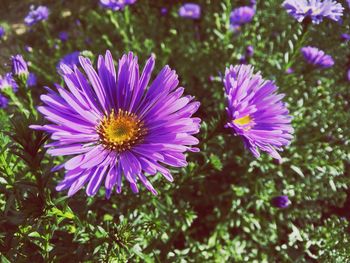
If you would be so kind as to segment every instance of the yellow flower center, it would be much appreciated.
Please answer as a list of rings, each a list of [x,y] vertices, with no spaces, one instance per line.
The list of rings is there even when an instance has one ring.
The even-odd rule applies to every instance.
[[[117,114],[113,111],[107,116],[105,116],[98,126],[97,129],[97,133],[99,134],[101,143],[107,148],[111,150],[115,150],[121,152],[129,149],[138,142],[140,142],[143,138],[146,133],[146,130],[142,121],[140,121],[136,115],[127,111],[119,109]]]
[[[239,125],[242,126],[249,124],[251,121],[251,119],[249,115],[248,115],[244,116],[244,117],[233,120],[234,123]]]

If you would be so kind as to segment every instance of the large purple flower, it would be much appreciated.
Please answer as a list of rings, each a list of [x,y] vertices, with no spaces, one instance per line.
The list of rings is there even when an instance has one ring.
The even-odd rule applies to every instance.
[[[12,89],[14,93],[15,92],[18,90],[18,85],[14,79],[12,73],[8,73],[4,75],[6,76],[0,76],[0,90],[7,89]]]
[[[255,10],[253,7],[247,6],[241,6],[243,7],[239,7],[233,10],[230,15],[230,21],[231,27],[240,26],[247,23],[251,22],[255,14]]]
[[[115,11],[122,10],[126,7],[125,6],[134,4],[137,1],[135,0],[100,0],[100,4],[105,8],[111,9]]]
[[[276,94],[278,87],[271,81],[265,81],[259,73],[254,74],[252,65],[240,65],[233,67],[227,68],[225,74],[224,82],[226,94],[228,101],[227,111],[229,120],[226,125],[227,128],[231,128],[234,133],[243,137],[246,146],[253,154],[256,158],[260,156],[258,149],[266,152],[276,159],[281,159],[280,155],[276,150],[282,151],[282,147],[288,145],[292,139],[293,129],[291,125],[291,117],[288,110],[282,100],[285,94]]]
[[[329,55],[325,54],[325,52],[315,47],[307,46],[302,48],[301,47],[301,52],[307,62],[308,63],[316,67],[321,68],[328,68],[333,66],[334,62],[333,58]]]
[[[47,20],[49,15],[49,9],[45,6],[39,6],[36,8],[33,6],[31,6],[28,14],[25,18],[24,21],[26,25],[31,26],[35,24],[40,21]]]
[[[312,23],[317,24],[323,21],[323,18],[328,18],[335,21],[339,21],[342,15],[344,9],[341,4],[336,2],[337,1],[329,0],[285,0],[282,5],[290,15],[294,17],[298,22],[302,22],[307,17],[311,19]]]
[[[99,56],[96,73],[90,60],[79,56],[80,64],[85,71],[86,77],[75,65],[73,69],[63,64],[61,66],[61,73],[67,86],[68,90],[56,84],[57,93],[48,88],[49,93],[40,97],[46,105],[37,108],[52,124],[41,126],[30,126],[36,129],[41,129],[52,134],[51,138],[55,141],[45,146],[52,148],[47,151],[53,156],[70,155],[77,155],[60,166],[65,168],[66,172],[64,180],[60,182],[56,189],[60,191],[69,188],[68,195],[73,195],[87,183],[86,193],[90,196],[95,195],[103,180],[108,198],[112,191],[116,187],[117,194],[121,192],[123,175],[134,192],[138,192],[138,181],[142,182],[144,186],[154,194],[158,194],[147,178],[147,175],[154,175],[159,172],[169,181],[174,180],[166,166],[181,167],[187,166],[185,151],[199,151],[191,146],[199,142],[193,135],[199,132],[200,124],[200,119],[191,117],[198,109],[200,103],[193,101],[193,96],[182,96],[184,88],[178,86],[179,82],[177,74],[166,65],[150,85],[150,80],[155,61],[153,56],[149,58],[140,76],[137,58],[131,52],[120,59],[117,72],[111,54],[108,50],[105,57]]]
[[[200,5],[192,3],[186,3],[180,7],[178,12],[181,17],[192,19],[199,19],[201,16],[201,9]]]

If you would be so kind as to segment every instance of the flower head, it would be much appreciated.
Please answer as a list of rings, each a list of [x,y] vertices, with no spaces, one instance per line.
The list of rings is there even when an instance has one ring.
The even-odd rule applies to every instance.
[[[13,77],[12,73],[8,73],[4,75],[6,76],[0,76],[0,90],[7,89],[12,89],[14,93],[15,92],[18,90],[18,86],[16,82]]]
[[[36,8],[33,6],[31,6],[28,14],[25,18],[24,21],[26,25],[31,26],[41,21],[47,20],[49,15],[49,9],[45,6],[39,6]]]
[[[341,36],[341,40],[347,42],[345,41],[350,41],[350,34],[344,33],[342,33]]]
[[[201,16],[201,9],[200,5],[192,3],[187,3],[183,5],[182,5],[179,10],[178,12],[181,17],[192,19],[199,19]]]
[[[323,21],[323,18],[327,18],[335,21],[339,21],[342,15],[344,9],[341,4],[335,1],[331,0],[285,0],[282,5],[290,15],[294,17],[298,22],[302,22],[306,18],[310,18],[313,24],[318,24]]]
[[[27,64],[22,55],[18,54],[14,56],[11,56],[12,69],[12,73],[16,76],[25,75],[26,77],[29,73]]]
[[[8,99],[4,96],[0,94],[0,108],[4,109],[5,108],[8,106]]]
[[[252,57],[254,54],[254,47],[252,45],[248,45],[246,48],[245,52],[245,56],[248,57]]]
[[[0,40],[5,34],[5,30],[1,25],[0,28]]]
[[[280,195],[282,196],[278,196],[273,198],[272,197],[271,204],[274,206],[278,208],[287,208],[291,203],[291,202],[288,197],[289,196],[284,195]]]
[[[68,32],[64,31],[60,31],[58,36],[61,41],[64,42],[68,40],[69,36]]]
[[[122,10],[126,7],[125,6],[134,4],[137,1],[135,0],[100,0],[100,4],[105,8],[112,9],[113,11],[117,11]]]
[[[256,158],[260,156],[258,149],[266,152],[273,157],[280,160],[281,158],[277,151],[282,151],[282,147],[288,145],[292,139],[293,129],[291,125],[291,117],[288,110],[282,100],[285,94],[276,94],[278,88],[273,82],[264,80],[259,72],[254,74],[252,65],[240,65],[233,67],[227,68],[225,74],[224,82],[226,94],[228,101],[227,111],[229,120],[226,125],[227,128],[231,128],[234,133],[243,137],[245,145],[253,154]]]
[[[301,47],[301,52],[307,62],[308,63],[316,67],[321,68],[328,68],[333,66],[334,62],[333,58],[329,55],[325,54],[325,52],[315,47],[307,46],[302,48]]]
[[[27,85],[28,87],[32,87],[37,85],[37,78],[35,74],[33,73],[29,73],[27,81]]]
[[[80,53],[79,51],[75,51],[73,52],[68,54],[63,57],[59,62],[57,67],[58,67],[59,69],[61,64],[65,64],[71,67],[72,67],[79,64],[79,57]]]
[[[255,10],[253,7],[247,6],[241,6],[243,7],[239,7],[233,10],[230,15],[230,23],[232,28],[243,25],[247,23],[251,22],[255,14]]]
[[[191,117],[199,108],[199,103],[194,101],[192,96],[182,96],[184,88],[178,86],[179,81],[175,71],[165,66],[151,84],[150,81],[155,62],[154,57],[150,56],[140,76],[137,58],[131,52],[120,59],[116,71],[111,54],[108,50],[105,56],[99,56],[96,72],[88,58],[79,57],[80,65],[85,70],[86,77],[75,65],[73,69],[63,64],[61,66],[61,73],[67,86],[68,90],[56,85],[58,93],[50,89],[48,94],[40,97],[46,105],[37,108],[52,124],[30,127],[44,130],[52,134],[51,138],[55,141],[45,147],[53,147],[47,151],[53,156],[68,155],[76,155],[59,167],[66,169],[65,179],[55,188],[59,191],[69,188],[68,195],[73,195],[87,183],[86,193],[90,196],[95,195],[103,180],[107,197],[111,195],[112,189],[116,189],[117,193],[121,193],[123,177],[134,192],[138,192],[138,180],[155,195],[157,193],[148,179],[148,175],[162,174],[169,181],[174,180],[166,166],[175,167],[183,167],[187,165],[185,151],[199,151],[191,146],[199,142],[193,135],[199,132],[200,119]]]

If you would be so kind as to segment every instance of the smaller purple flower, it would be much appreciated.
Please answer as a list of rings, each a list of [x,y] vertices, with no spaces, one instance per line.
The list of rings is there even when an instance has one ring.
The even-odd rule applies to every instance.
[[[160,14],[164,16],[168,14],[168,8],[164,7],[162,7],[160,11],[162,13]]]
[[[346,0],[347,3],[350,10],[350,0]]]
[[[4,75],[6,76],[0,76],[0,90],[8,89],[12,89],[14,93],[15,92],[18,90],[18,86],[12,75],[12,73],[8,73]]]
[[[286,74],[293,74],[294,73],[294,69],[290,67],[290,69],[289,67],[286,71]]]
[[[291,203],[291,202],[288,197],[289,196],[284,195],[280,195],[282,196],[279,196],[272,198],[271,203],[274,207],[281,208],[287,208]]]
[[[60,32],[58,36],[61,41],[64,42],[68,40],[69,36],[68,32],[64,31],[63,31],[61,32]]]
[[[182,5],[179,10],[178,12],[179,16],[183,17],[184,18],[195,19],[199,19],[201,16],[201,9],[200,5],[192,3],[187,3],[183,5]]]
[[[246,57],[252,57],[254,54],[254,47],[252,45],[248,45],[246,48],[245,53]]]
[[[110,9],[114,11],[124,10],[125,6],[134,4],[137,1],[135,0],[100,0],[100,3],[102,7]]]
[[[241,6],[243,7],[239,7],[233,10],[230,15],[230,21],[231,27],[240,26],[245,24],[251,22],[255,14],[255,9],[249,6]]]
[[[41,21],[47,20],[49,15],[49,9],[45,6],[39,6],[36,8],[32,5],[28,14],[25,18],[24,21],[26,25],[31,26]]]
[[[4,109],[5,108],[8,106],[8,99],[4,96],[0,94],[0,108]]]
[[[24,60],[22,55],[18,54],[14,56],[11,56],[12,69],[12,73],[16,76],[25,75],[26,77],[29,73],[26,61]]]
[[[327,18],[335,21],[339,21],[342,15],[344,9],[341,4],[335,1],[331,0],[286,0],[281,4],[286,10],[288,14],[294,17],[298,22],[302,22],[305,18],[310,18],[313,24],[318,24],[323,21],[323,18]]]
[[[341,35],[341,40],[345,42],[349,41],[350,39],[350,34],[344,33],[342,34]]]
[[[31,46],[27,45],[25,45],[24,50],[29,53],[30,53],[34,50],[33,49]]]
[[[0,28],[0,40],[5,34],[5,30],[1,25]]]
[[[350,67],[347,72],[347,79],[350,83]]]
[[[27,85],[28,87],[32,87],[37,85],[37,78],[35,74],[33,73],[29,73],[27,81]]]
[[[307,62],[308,63],[316,67],[321,68],[328,68],[333,66],[335,62],[334,62],[333,58],[329,55],[325,54],[325,52],[315,47],[307,46],[302,48],[301,47],[301,52]]]
[[[74,65],[78,65],[79,63],[79,57],[80,53],[79,51],[75,51],[75,52],[70,53],[65,56],[60,60],[58,65],[57,68],[60,68],[60,65],[63,64],[64,64],[70,67],[71,69]]]

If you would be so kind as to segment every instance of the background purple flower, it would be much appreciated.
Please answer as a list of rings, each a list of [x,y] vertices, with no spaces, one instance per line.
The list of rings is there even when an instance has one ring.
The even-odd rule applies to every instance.
[[[252,57],[254,54],[254,47],[252,45],[248,45],[246,48],[245,52],[245,56],[248,57]]]
[[[28,14],[25,18],[24,21],[26,25],[31,26],[35,24],[40,21],[47,20],[49,15],[49,9],[45,6],[39,6],[36,8],[33,6],[31,6]]]
[[[201,16],[201,9],[200,5],[192,3],[186,3],[180,7],[178,12],[181,17],[192,19],[199,19]]]
[[[28,75],[29,73],[28,69],[27,64],[22,55],[18,54],[14,56],[11,56],[12,70],[13,75],[17,76],[22,75]]]
[[[8,99],[4,96],[0,94],[0,108],[4,109],[5,108],[8,106]]]
[[[28,45],[25,45],[24,48],[25,51],[29,53],[31,53],[33,50],[34,49],[30,46]]]
[[[243,7],[239,7],[233,10],[230,15],[230,21],[231,27],[238,26],[251,22],[255,14],[255,9],[249,6],[241,6]]]
[[[59,62],[57,66],[59,69],[61,64],[65,64],[72,68],[74,65],[78,65],[79,61],[79,57],[80,53],[79,51],[75,51],[73,52],[68,54],[63,57]]]
[[[77,155],[64,163],[66,173],[65,177],[56,188],[58,191],[69,189],[68,196],[75,194],[87,183],[86,192],[89,196],[95,195],[103,180],[106,190],[106,196],[110,196],[114,188],[120,194],[122,187],[122,177],[130,185],[132,190],[137,193],[139,180],[152,194],[158,194],[145,175],[161,174],[170,181],[174,180],[166,166],[179,167],[187,166],[185,151],[199,151],[191,146],[198,144],[198,140],[193,135],[199,132],[200,119],[191,117],[199,107],[199,102],[193,101],[193,96],[183,96],[184,88],[178,87],[179,81],[175,71],[166,66],[162,69],[154,81],[150,83],[151,76],[155,63],[153,55],[149,58],[140,76],[137,58],[131,52],[120,59],[116,71],[111,53],[107,51],[105,56],[99,56],[97,70],[95,71],[89,59],[79,56],[80,65],[84,70],[87,77],[77,68],[72,69],[65,64],[61,64],[61,73],[68,89],[56,85],[58,93],[50,89],[48,95],[42,95],[41,99],[46,105],[37,108],[52,123],[42,126],[31,126],[31,128],[44,130],[52,134],[53,142],[45,146],[51,148],[47,152],[53,156],[70,155]]]
[[[334,62],[333,58],[329,55],[325,54],[325,52],[315,47],[307,46],[302,48],[301,47],[301,52],[307,62],[308,63],[316,67],[321,68],[328,68],[333,66]]]
[[[350,67],[347,72],[347,79],[350,83]]]
[[[168,12],[168,8],[164,7],[162,7],[160,11],[161,12],[161,16],[162,14],[163,16],[167,14]]]
[[[33,73],[29,73],[27,81],[27,85],[28,87],[32,87],[37,85],[37,78],[35,74]]]
[[[68,32],[64,31],[60,31],[62,32],[59,32],[59,39],[63,42],[67,41],[69,37],[69,36]]]
[[[18,86],[12,75],[12,73],[8,73],[4,75],[6,76],[0,76],[0,90],[6,89],[9,88],[13,90],[13,92],[16,92],[18,90]]]
[[[271,200],[271,204],[275,207],[280,208],[287,208],[291,203],[291,202],[288,197],[289,196],[283,195],[275,197]]]
[[[0,26],[0,39],[5,35],[5,31],[4,27]]]
[[[298,22],[302,22],[305,18],[309,17],[314,24],[318,24],[323,21],[323,18],[328,18],[335,21],[339,21],[342,15],[344,9],[341,4],[335,1],[331,0],[287,0],[283,2],[282,6],[286,9],[287,13],[294,17]]]
[[[342,41],[349,41],[350,39],[350,34],[344,33],[340,35],[342,36],[341,37]]]
[[[135,0],[100,0],[100,3],[104,8],[113,9],[111,10],[116,11],[121,10],[125,8],[125,6],[134,4],[137,1]]]
[[[293,129],[291,125],[291,117],[288,110],[282,101],[284,94],[276,94],[278,87],[271,81],[265,81],[259,73],[253,73],[253,67],[249,65],[240,65],[233,67],[227,68],[225,74],[224,82],[228,105],[227,109],[228,121],[225,127],[231,128],[234,133],[243,137],[245,145],[253,154],[256,158],[260,156],[258,149],[266,152],[274,158],[282,159],[277,151],[283,151],[282,147],[289,145],[292,138]]]

